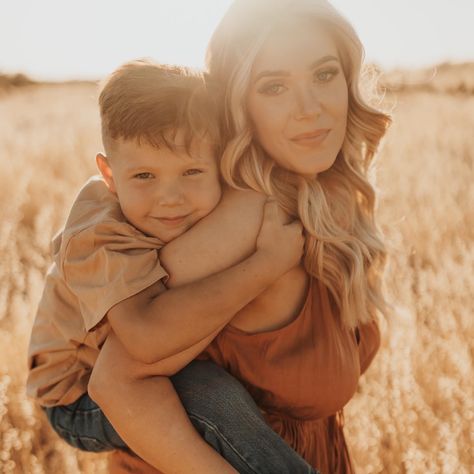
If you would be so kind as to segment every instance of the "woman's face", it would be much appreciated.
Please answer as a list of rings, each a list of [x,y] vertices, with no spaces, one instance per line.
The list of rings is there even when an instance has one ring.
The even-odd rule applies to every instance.
[[[336,46],[330,35],[323,28],[303,22],[296,27],[276,31],[270,35],[257,56],[253,66],[247,101],[248,113],[255,130],[257,140],[272,159],[282,167],[302,175],[314,176],[332,166],[342,145],[345,136],[348,106],[348,90]]]

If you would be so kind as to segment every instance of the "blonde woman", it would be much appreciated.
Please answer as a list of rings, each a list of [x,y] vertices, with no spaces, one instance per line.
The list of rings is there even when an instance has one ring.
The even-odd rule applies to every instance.
[[[380,280],[386,253],[374,219],[375,192],[368,178],[376,150],[390,119],[367,104],[361,96],[359,85],[363,49],[351,25],[325,0],[236,0],[220,23],[208,48],[209,77],[223,87],[223,131],[226,143],[221,162],[223,179],[232,187],[243,191],[229,191],[218,208],[188,233],[166,246],[160,257],[172,276],[170,284],[183,284],[232,265],[254,251],[265,195],[276,199],[287,220],[300,219],[306,232],[305,261],[275,282],[236,315],[203,352],[196,361],[171,379],[195,426],[207,440],[239,472],[292,472],[353,473],[353,468],[343,433],[343,408],[355,392],[359,376],[366,370],[378,348],[380,338],[376,319],[385,309]],[[128,387],[112,401],[106,392],[94,394],[108,417],[133,448],[154,465],[163,469],[159,452],[140,448],[149,438],[158,446],[166,430],[159,426],[166,403],[152,392],[154,377],[132,390],[133,383],[98,364],[101,376],[107,373],[117,388],[121,379]],[[128,400],[141,398],[154,414],[152,427],[139,424],[140,410],[133,411],[134,427],[126,423],[119,407],[130,404]],[[111,338],[103,353],[134,373],[144,375]],[[200,352],[202,343],[184,353],[153,373],[172,374]],[[209,360],[224,368],[243,384],[258,406],[257,411],[244,390],[227,379],[228,375],[210,377]],[[190,405],[197,396],[201,401],[200,410],[205,411],[205,399],[212,399],[210,411],[201,417]],[[167,472],[193,472],[190,466],[179,466],[179,459]],[[195,387],[197,367],[206,383]],[[199,420],[205,425],[211,417],[213,430],[202,429]],[[184,448],[176,438],[176,451]]]

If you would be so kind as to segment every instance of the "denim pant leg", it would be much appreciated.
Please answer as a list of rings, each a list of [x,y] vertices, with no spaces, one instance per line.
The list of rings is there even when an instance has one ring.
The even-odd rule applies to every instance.
[[[174,386],[193,424],[205,440],[212,446],[241,474],[304,474],[317,472],[280,437],[266,423],[253,399],[239,381],[223,369],[210,361],[195,360],[171,378]]]
[[[69,444],[74,447],[85,451],[96,452],[110,451],[116,449],[127,449],[127,446],[117,433],[103,413],[99,406],[86,393],[73,403],[69,405],[50,407],[44,409],[51,425],[58,435]]]
[[[254,401],[242,385],[223,369],[211,362],[195,360],[171,378],[175,388],[193,424],[204,439],[218,452],[241,474],[302,474],[317,473],[267,425]],[[45,409],[50,423],[59,436],[71,445],[81,450],[99,452],[116,449],[128,449],[125,443],[116,432],[99,407],[86,393],[85,394],[75,402],[66,406],[58,406]]]

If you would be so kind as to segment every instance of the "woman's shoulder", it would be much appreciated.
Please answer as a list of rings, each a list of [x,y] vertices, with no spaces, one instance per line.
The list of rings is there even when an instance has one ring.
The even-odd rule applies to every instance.
[[[229,211],[235,211],[240,212],[244,211],[254,213],[259,213],[260,217],[263,212],[263,207],[267,198],[267,196],[262,193],[249,189],[237,189],[229,187],[226,187],[223,191],[222,199],[219,207]]]

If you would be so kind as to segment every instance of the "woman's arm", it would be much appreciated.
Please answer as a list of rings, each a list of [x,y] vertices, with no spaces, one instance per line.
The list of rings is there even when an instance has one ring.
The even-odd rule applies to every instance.
[[[178,357],[175,362],[166,361],[162,363],[147,365],[139,363],[131,358],[116,336],[111,332],[101,350],[90,379],[88,390],[89,394],[99,405],[107,418],[127,444],[133,451],[150,464],[161,471],[170,474],[199,473],[220,474],[237,472],[220,455],[205,442],[193,427],[169,379],[154,374],[178,370],[187,363]]]

